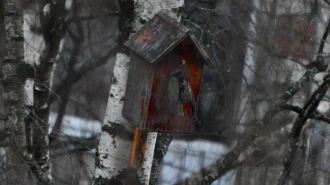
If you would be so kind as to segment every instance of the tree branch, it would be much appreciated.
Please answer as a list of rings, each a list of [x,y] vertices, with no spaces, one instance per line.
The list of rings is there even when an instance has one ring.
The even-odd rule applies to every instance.
[[[330,4],[330,2],[328,0],[324,0],[324,2],[326,2],[329,6]]]
[[[330,124],[330,118],[329,118],[324,115],[314,115],[313,119],[325,122],[326,123]]]
[[[294,156],[295,156],[298,149],[299,143],[299,136],[304,133],[300,133],[304,130],[303,128],[305,125],[307,120],[312,117],[321,100],[324,96],[328,89],[330,85],[330,75],[327,75],[324,80],[324,81],[318,89],[314,92],[312,96],[307,102],[304,107],[304,111],[302,115],[298,115],[293,125],[290,135],[289,147],[288,152],[283,162],[283,167],[278,181],[278,185],[284,184],[290,172],[290,171]]]
[[[238,161],[238,157],[261,133],[265,131],[265,124],[270,123],[275,116],[281,111],[286,104],[286,102],[290,99],[308,83],[314,78],[315,74],[326,70],[323,58],[323,48],[324,44],[321,43],[319,47],[317,59],[314,66],[311,66],[298,81],[293,84],[282,94],[278,100],[274,102],[273,106],[269,109],[267,111],[261,120],[255,124],[259,127],[253,129],[251,134],[242,140],[237,143],[235,147],[222,158],[217,160],[216,162],[211,165],[207,167],[202,169],[198,174],[202,173],[207,174],[202,176],[194,175],[190,176],[182,182],[178,183],[183,185],[204,184],[210,184],[230,170],[242,161]],[[325,43],[329,31],[330,21],[322,39]],[[215,165],[217,166],[216,168],[212,167]]]
[[[300,115],[304,114],[303,113],[303,109],[298,106],[297,106],[286,104],[282,107],[284,111],[285,110],[290,110],[295,112],[299,114]]]
[[[171,142],[173,138],[172,134],[159,133],[157,137],[154,153],[154,157],[152,163],[152,167],[150,177],[149,185],[156,185],[158,177],[158,173],[161,162],[166,153],[167,153],[168,147]]]
[[[330,85],[330,76],[329,74],[324,77],[324,81],[312,95],[310,99],[305,103],[303,110],[303,114],[298,116],[297,117],[294,123],[290,134],[291,138],[290,139],[288,152],[285,158],[284,158],[282,170],[277,184],[279,185],[284,184],[290,172],[291,167],[293,159],[296,154],[298,147],[299,138],[302,133],[304,125],[305,125],[307,120],[313,117],[314,113],[316,110],[321,100],[325,95]],[[330,19],[327,26],[321,41],[318,52],[317,61],[318,63],[324,62],[323,53],[324,44],[326,40],[329,33],[330,27]],[[328,74],[330,71],[330,64],[329,64],[326,71]]]
[[[44,42],[45,40],[45,48],[43,49],[38,61],[35,65],[36,70],[34,79],[35,81],[33,88],[33,112],[35,123],[33,129],[33,157],[34,159],[41,169],[43,173],[46,173],[49,179],[51,179],[51,175],[49,163],[49,140],[48,136],[49,124],[49,118],[50,76],[56,56],[58,52],[60,42],[64,33],[65,2],[65,0],[46,0],[39,2],[39,16]],[[44,183],[44,177],[36,174],[37,180]]]
[[[66,87],[70,85],[72,85],[79,81],[82,77],[84,73],[85,74],[91,71],[92,71],[98,67],[99,67],[105,63],[109,57],[115,54],[116,52],[116,48],[112,48],[103,56],[102,57],[92,58],[90,62],[86,63],[78,72],[69,73],[62,81],[64,81],[52,92],[50,100],[52,103],[56,97],[57,96],[61,97],[64,92]]]
[[[51,178],[45,173],[44,169],[40,167],[40,166],[33,158],[29,157],[26,155],[23,156],[23,157],[25,161],[29,166],[31,170],[35,175],[39,182],[40,182],[44,185],[53,185],[52,178]]]
[[[69,74],[75,74],[74,67],[77,62],[78,62],[76,59],[79,54],[81,50],[81,46],[84,42],[84,31],[83,27],[82,22],[78,20],[78,13],[79,15],[78,8],[79,8],[78,3],[74,0],[72,10],[73,14],[72,18],[77,20],[75,23],[77,35],[76,35],[69,29],[67,29],[70,36],[73,41],[73,48],[71,53],[70,54],[70,59],[68,63],[69,68],[68,71]],[[60,132],[63,119],[69,99],[69,93],[73,84],[72,83],[65,87],[67,88],[63,88],[64,93],[60,96],[61,100],[60,104],[58,108],[58,114],[55,123],[54,127],[50,135],[50,143],[53,139],[58,137]],[[71,82],[73,81],[68,81]]]

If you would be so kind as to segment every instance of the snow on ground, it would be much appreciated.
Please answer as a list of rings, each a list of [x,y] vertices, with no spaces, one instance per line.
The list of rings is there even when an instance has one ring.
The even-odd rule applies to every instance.
[[[63,119],[62,126],[61,131],[62,129],[62,133],[68,136],[74,137],[89,138],[93,136],[99,136],[101,132],[101,129],[102,123],[97,121],[84,119],[73,116],[67,115],[65,115]],[[50,133],[55,123],[57,115],[57,113],[51,112],[50,114],[49,121],[50,127],[49,131]]]
[[[168,153],[166,155],[162,163],[161,167],[159,180],[159,184],[164,185],[171,185],[188,177],[193,173],[199,171],[201,168],[211,164],[224,155],[228,152],[228,148],[224,145],[216,142],[212,142],[203,140],[191,141],[173,140],[169,147]],[[93,136],[99,137],[101,133],[101,128],[102,124],[98,121],[82,119],[74,116],[65,115],[63,120],[62,127],[62,131],[65,135],[73,137],[89,138]],[[234,184],[235,175],[235,171],[229,171],[225,176],[218,180],[211,185],[230,185]],[[56,120],[57,114],[51,111],[49,120],[50,126],[50,132]]]
[[[199,171],[203,167],[205,167],[211,164],[224,155],[228,152],[228,148],[224,145],[216,142],[204,141],[205,140],[193,141],[190,142],[188,141],[175,140],[170,144],[168,152],[164,158],[161,167],[160,175],[159,180],[159,184],[166,185],[171,185],[188,177],[193,173]],[[234,184],[235,175],[235,171],[229,171],[225,176],[218,180],[211,184],[213,185],[230,185]]]

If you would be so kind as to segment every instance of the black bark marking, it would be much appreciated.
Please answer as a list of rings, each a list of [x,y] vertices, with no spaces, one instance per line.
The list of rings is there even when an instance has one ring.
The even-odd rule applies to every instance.
[[[107,125],[102,126],[102,130],[110,134],[113,138],[115,137],[119,137],[121,139],[128,141],[133,141],[134,135],[134,134],[125,129],[126,128],[122,125],[117,123],[108,122],[112,125],[111,126]]]

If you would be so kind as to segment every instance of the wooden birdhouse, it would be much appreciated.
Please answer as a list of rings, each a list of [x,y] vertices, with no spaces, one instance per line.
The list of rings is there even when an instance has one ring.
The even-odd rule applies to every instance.
[[[144,131],[173,132],[189,133],[194,131],[196,123],[198,122],[197,113],[198,102],[202,77],[203,65],[205,64],[214,69],[214,67],[207,55],[197,41],[195,37],[191,34],[189,29],[162,12],[159,12],[124,44],[130,51],[130,64],[123,112],[123,116],[137,127]]]

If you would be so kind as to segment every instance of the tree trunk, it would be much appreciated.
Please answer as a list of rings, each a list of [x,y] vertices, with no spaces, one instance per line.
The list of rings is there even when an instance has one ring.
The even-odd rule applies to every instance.
[[[154,149],[157,133],[148,133],[146,150],[144,158],[143,168],[140,170],[136,170],[129,168],[129,163],[134,132],[134,127],[122,117],[122,110],[127,80],[129,61],[128,51],[124,49],[123,44],[128,38],[131,30],[137,31],[142,25],[140,20],[150,20],[158,11],[162,10],[173,17],[177,17],[173,9],[177,9],[183,5],[183,1],[168,0],[164,1],[160,0],[149,2],[141,0],[135,1],[120,1],[121,11],[121,16],[119,20],[120,30],[118,49],[110,93],[107,109],[99,145],[97,149],[96,160],[96,168],[94,178],[94,185],[105,184],[125,183],[128,184],[149,184],[150,173]],[[133,26],[129,23],[132,22]]]
[[[26,149],[25,126],[24,119],[27,113],[24,107],[25,100],[24,85],[25,76],[24,71],[25,66],[23,44],[24,40],[23,35],[23,13],[20,1],[16,0],[9,0],[5,1],[1,1],[2,16],[4,16],[4,23],[1,29],[4,30],[4,34],[0,34],[5,36],[4,41],[4,55],[1,55],[3,63],[2,70],[3,74],[1,82],[3,92],[1,93],[3,101],[5,126],[7,131],[6,134],[10,134],[10,142],[7,148],[6,163],[5,169],[6,167],[7,184],[20,185],[26,184],[27,178],[27,169],[23,157],[25,155]]]
[[[49,151],[48,147],[49,141],[48,135],[49,125],[48,121],[49,119],[49,108],[50,86],[50,75],[59,47],[60,41],[63,35],[64,27],[64,20],[65,0],[46,0],[39,2],[39,15],[42,32],[45,43],[45,47],[42,51],[39,59],[35,65],[36,70],[35,75],[33,91],[34,93],[34,104],[33,109],[35,124],[33,130],[33,157],[37,164],[34,168],[32,168],[40,184],[52,184],[52,180],[50,172],[49,161]]]

